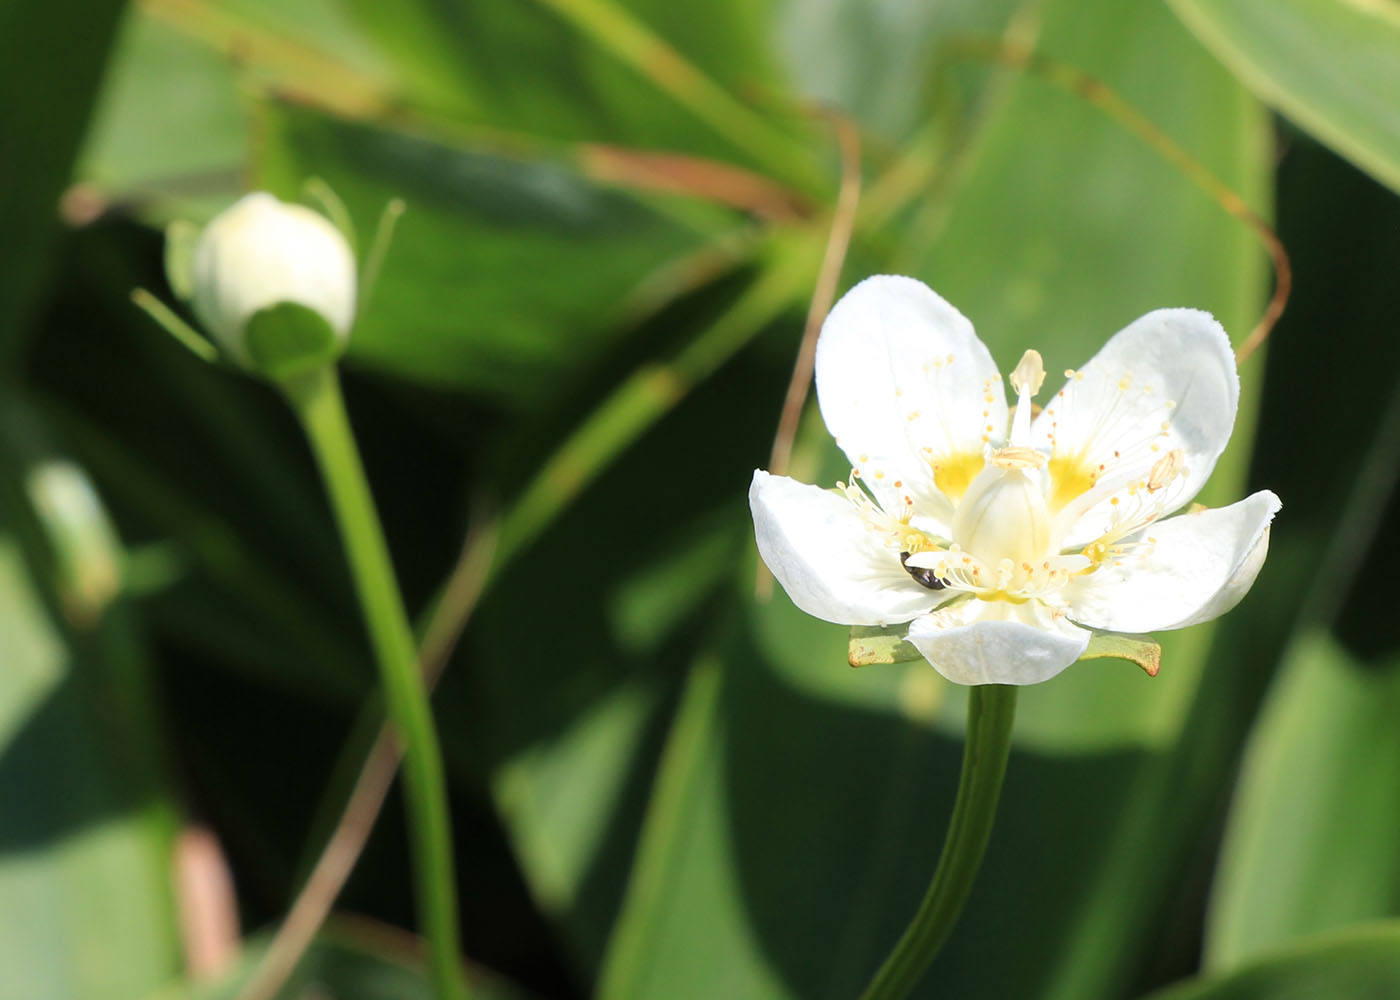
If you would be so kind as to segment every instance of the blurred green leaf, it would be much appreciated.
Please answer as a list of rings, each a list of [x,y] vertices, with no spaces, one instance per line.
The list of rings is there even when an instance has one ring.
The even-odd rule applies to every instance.
[[[79,163],[79,177],[95,186],[101,198],[116,198],[142,209],[150,209],[160,224],[185,213],[201,221],[239,189],[249,131],[233,64],[196,39],[133,9],[122,23],[107,75]]]
[[[773,5],[774,42],[798,88],[809,98],[840,109],[871,131],[877,150],[882,143],[906,137],[928,122],[930,99],[934,89],[940,42],[962,36],[997,36],[1007,29],[1010,20],[1019,14],[1021,21],[1016,28],[1023,38],[1034,34],[1037,5],[1010,0],[984,0],[974,3],[886,3],[874,11],[867,0],[833,0],[818,4],[803,0],[776,0]]]
[[[152,795],[151,721],[143,712],[136,648],[129,643],[119,616],[111,616],[84,637],[66,634],[33,574],[40,557],[21,540],[29,537],[6,482],[0,502],[0,664],[4,664],[4,683],[0,685],[0,800],[10,804],[0,815],[0,959],[6,993],[36,1000],[70,1000],[74,997],[119,1000],[141,995],[173,974],[176,958],[169,880],[169,813],[161,798]]]
[[[259,182],[291,197],[308,175],[321,176],[344,200],[357,219],[375,218],[389,198],[402,197],[408,203],[384,262],[371,306],[357,324],[349,354],[358,363],[435,383],[460,386],[514,406],[542,405],[558,390],[561,380],[618,337],[618,303],[660,265],[699,245],[706,233],[619,191],[603,188],[562,164],[446,147],[400,133],[339,121],[296,107],[268,108]]]
[[[75,8],[61,4],[26,2],[8,3],[0,14],[0,91],[12,97],[0,103],[0,218],[7,246],[24,247],[23,253],[11,255],[0,270],[0,366],[4,366],[28,330],[29,312],[36,301],[60,227],[60,196],[68,185],[123,3],[119,0],[98,0],[81,6],[82,31],[73,31]],[[62,53],[63,72],[54,72],[55,53]],[[34,81],[44,81],[36,93]],[[13,95],[32,95],[24,100]]]
[[[601,39],[545,2],[482,4],[459,0],[412,0],[387,6],[372,0],[350,0],[350,5],[414,89],[421,102],[457,113],[469,109],[470,121],[537,137],[616,143],[709,156],[745,159],[744,154],[663,90],[678,74],[664,52],[651,50],[646,75],[621,60]],[[664,0],[630,0],[616,5],[720,88],[733,94],[775,93],[781,81],[770,55],[763,5],[731,0],[681,8]],[[612,19],[600,16],[606,36],[623,42]],[[559,8],[611,9],[610,3],[559,4]],[[797,119],[786,107],[764,117]]]
[[[1393,833],[1400,820],[1400,739],[1393,721],[1400,710],[1400,657],[1383,629],[1369,656],[1342,643],[1342,613],[1375,586],[1366,573],[1388,574],[1380,538],[1395,489],[1400,448],[1400,391],[1392,389],[1388,410],[1377,423],[1326,550],[1311,578],[1315,581],[1245,753],[1216,870],[1206,932],[1206,965],[1212,969],[1230,969],[1306,934],[1400,912],[1400,859]],[[1373,643],[1363,630],[1361,642]]]
[[[517,755],[499,769],[494,784],[495,797],[505,822],[517,833],[515,848],[529,873],[536,896],[548,912],[565,913],[578,904],[586,873],[605,839],[612,816],[619,806],[630,762],[638,750],[655,706],[655,695],[641,684],[623,686],[593,704],[553,737]]]
[[[1171,0],[1171,6],[1197,37],[1257,95],[1388,186],[1400,192],[1400,10],[1391,0]]]
[[[1400,992],[1400,922],[1391,921],[1360,926],[1346,931],[1311,938],[1287,950],[1275,952],[1229,974],[1195,980],[1151,994],[1150,1000],[1315,1000],[1319,998],[1345,998],[1349,1000],[1387,1000]]]
[[[1218,866],[1208,938],[1207,963],[1211,969],[1234,969],[1301,936],[1358,921],[1394,915],[1400,910],[1400,855],[1394,838],[1400,817],[1400,660],[1364,666],[1319,628],[1295,640],[1251,737]]]

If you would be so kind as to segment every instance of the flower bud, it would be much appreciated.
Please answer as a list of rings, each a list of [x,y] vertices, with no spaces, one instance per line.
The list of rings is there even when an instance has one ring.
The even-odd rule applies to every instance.
[[[194,248],[192,267],[192,306],[197,316],[225,352],[243,364],[251,363],[244,337],[248,321],[259,311],[286,301],[307,307],[323,317],[342,343],[347,338],[355,315],[356,269],[354,255],[342,233],[323,216],[304,206],[285,204],[266,192],[249,193],[214,219],[202,232]]]

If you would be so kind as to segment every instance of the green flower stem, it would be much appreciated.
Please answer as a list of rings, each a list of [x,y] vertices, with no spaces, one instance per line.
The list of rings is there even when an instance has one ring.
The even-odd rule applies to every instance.
[[[947,834],[934,876],[915,916],[893,950],[862,995],[862,1000],[899,1000],[910,993],[941,948],[958,919],[978,873],[992,829],[1010,749],[1010,741],[1018,688],[1007,685],[981,685],[971,687],[965,747],[960,782]]]
[[[459,935],[449,810],[444,769],[427,692],[418,665],[414,639],[399,593],[387,547],[345,411],[335,369],[328,366],[283,382],[283,387],[302,424],[319,467],[346,550],[354,582],[379,667],[389,719],[402,743],[405,788],[420,927],[428,940],[430,973],[438,1000],[460,1000],[468,995],[458,956]]]

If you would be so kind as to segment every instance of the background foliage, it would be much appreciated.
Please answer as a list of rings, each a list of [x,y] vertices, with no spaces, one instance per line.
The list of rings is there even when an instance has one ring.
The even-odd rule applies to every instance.
[[[37,999],[226,996],[249,956],[213,986],[188,981],[170,872],[175,833],[196,822],[215,832],[231,867],[250,951],[289,904],[349,787],[373,675],[321,491],[294,425],[265,387],[191,358],[129,305],[132,287],[163,288],[161,226],[175,218],[205,219],[250,185],[295,198],[314,174],[342,195],[365,242],[387,198],[409,206],[348,359],[347,394],[412,612],[428,608],[474,512],[502,512],[501,563],[435,700],[452,772],[467,955],[493,994],[563,997],[848,997],[859,989],[914,908],[934,859],[957,775],[963,695],[922,664],[848,669],[844,631],[798,614],[782,594],[757,602],[745,489],[769,448],[835,201],[840,166],[822,105],[850,117],[862,135],[863,198],[841,288],[877,270],[918,275],[971,316],[1005,370],[1033,343],[1053,370],[1083,362],[1110,332],[1159,305],[1210,308],[1240,342],[1264,306],[1270,272],[1250,232],[1102,109],[1035,76],[967,58],[957,41],[991,37],[1042,51],[1101,78],[1277,226],[1295,262],[1296,294],[1266,353],[1245,363],[1242,419],[1205,500],[1222,503],[1265,485],[1284,498],[1269,564],[1250,598],[1222,623],[1165,637],[1162,674],[1150,681],[1119,661],[1091,661],[1024,693],[1001,817],[969,911],[925,983],[928,996],[1127,997],[1198,975],[1163,997],[1391,996],[1400,991],[1400,653],[1390,600],[1400,419],[1394,278],[1400,251],[1400,14],[1393,0],[1006,0],[962,2],[563,0],[95,0],[82,6],[14,0],[0,9],[0,206],[6,222],[0,308],[0,961],[6,993]],[[411,924],[402,819],[392,802],[340,904],[349,914],[318,942],[287,996],[424,996],[400,928]],[[835,480],[840,459],[810,412],[793,461],[800,479]]]

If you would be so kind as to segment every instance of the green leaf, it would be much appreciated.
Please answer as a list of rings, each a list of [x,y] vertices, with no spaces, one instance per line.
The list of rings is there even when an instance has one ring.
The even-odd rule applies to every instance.
[[[291,378],[334,362],[342,350],[342,342],[325,318],[314,310],[294,302],[283,302],[259,311],[249,318],[244,329],[245,348],[255,367],[263,373],[276,380]]]
[[[0,17],[0,92],[10,95],[29,93],[33,98],[0,101],[0,136],[6,136],[0,158],[0,217],[4,222],[6,247],[22,247],[24,252],[11,254],[0,271],[0,367],[5,367],[27,332],[29,317],[60,232],[59,201],[68,184],[123,5],[119,0],[97,0],[82,9],[82,30],[74,32],[73,10],[54,3],[9,3]],[[62,53],[63,72],[53,73],[55,53]],[[38,79],[46,82],[38,94],[32,88]]]
[[[0,688],[0,799],[23,806],[0,811],[0,960],[7,992],[35,1000],[120,1000],[144,994],[172,974],[177,962],[169,882],[170,813],[156,786],[151,743],[156,737],[139,677],[145,670],[124,613],[109,611],[98,624],[92,605],[64,602],[82,617],[83,639],[69,633],[52,612],[58,605],[35,582],[34,569],[43,563],[42,550],[21,527],[27,520],[10,501],[18,496],[12,467],[0,462],[6,480],[0,484],[0,657],[5,676]],[[83,543],[81,551],[60,553],[60,568],[92,571],[93,546]],[[49,507],[48,519],[72,520]],[[41,486],[38,493],[52,495],[54,488]]]
[[[1400,992],[1400,920],[1358,926],[1342,932],[1314,937],[1284,951],[1277,951],[1227,975],[1199,979],[1151,994],[1150,1000],[1312,1000],[1316,998],[1346,998],[1350,1000],[1385,1000]]]
[[[878,136],[906,138],[928,122],[930,102],[939,69],[939,44],[950,38],[996,36],[1006,30],[1008,20],[1027,5],[1011,0],[987,0],[973,4],[911,4],[883,9],[881,16],[872,16],[868,0],[830,0],[817,5],[804,0],[778,0],[774,3],[775,43],[796,86],[810,99],[839,109]]]
[[[691,78],[654,49],[643,72],[621,59],[615,45],[627,46],[611,8],[636,21],[720,88],[733,94],[776,91],[782,82],[771,55],[763,6],[740,0],[724,0],[683,9],[662,0],[641,0],[580,3],[477,4],[462,0],[413,0],[387,5],[370,0],[351,0],[349,7],[373,33],[419,103],[468,120],[539,137],[614,143],[742,160],[744,153],[664,90],[680,75],[685,86]],[[782,110],[762,115],[788,126],[794,117]]]
[[[1400,824],[1400,664],[1400,658],[1366,666],[1320,629],[1296,639],[1258,722],[1245,757],[1218,867],[1212,898],[1207,943],[1207,964],[1212,969],[1233,969],[1300,936],[1400,912],[1400,856],[1393,833]]]
[[[1393,189],[1400,192],[1400,9],[1386,0],[1171,0],[1171,6],[1197,37],[1257,95],[1325,143]]]
[[[105,198],[133,199],[161,223],[184,216],[204,221],[238,192],[248,130],[235,67],[203,43],[133,8],[121,27],[107,77],[79,162],[79,175]]]

